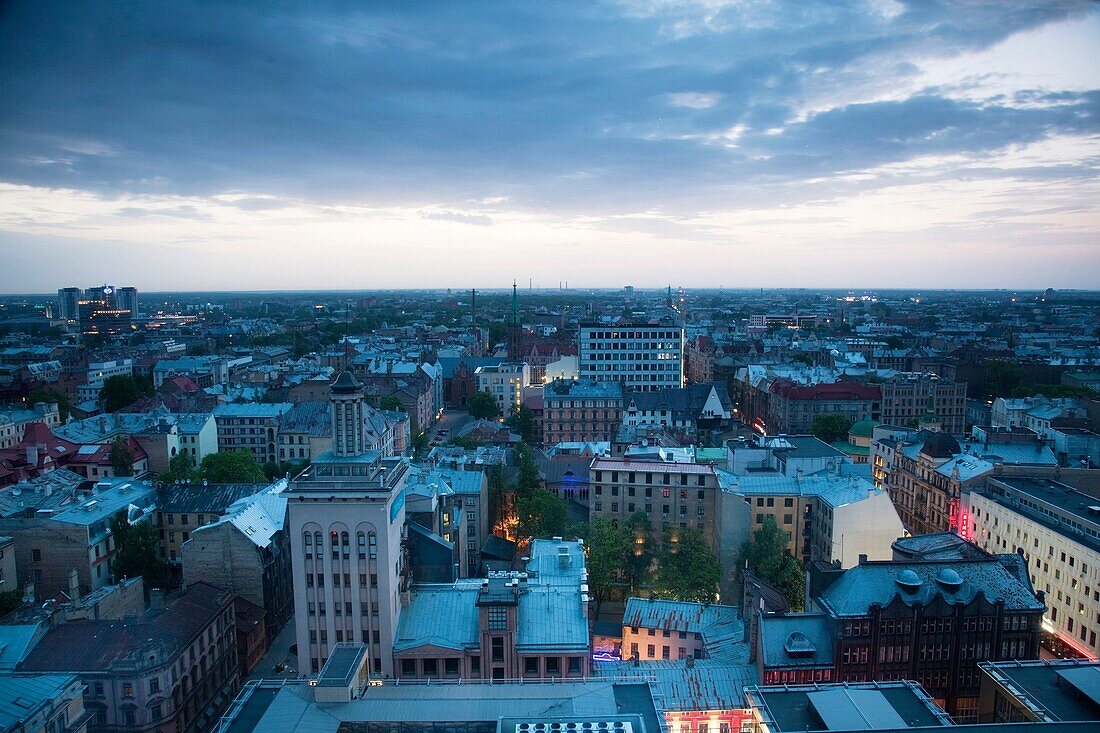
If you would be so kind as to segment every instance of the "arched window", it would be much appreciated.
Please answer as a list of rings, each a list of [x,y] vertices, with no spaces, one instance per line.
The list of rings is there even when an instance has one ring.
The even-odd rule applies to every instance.
[[[322,557],[323,549],[323,534],[319,531],[314,531],[314,539],[315,551],[319,560]]]
[[[330,530],[330,546],[332,559],[339,559],[339,533],[335,530]]]
[[[347,531],[341,532],[341,543],[343,550],[343,556],[347,558],[350,554],[349,535]]]
[[[305,559],[311,559],[313,555],[313,534],[310,532],[304,532]]]
[[[369,559],[377,559],[377,537],[375,532],[370,532],[368,537],[369,549]]]
[[[358,560],[366,559],[366,535],[362,532],[357,532],[357,546]]]

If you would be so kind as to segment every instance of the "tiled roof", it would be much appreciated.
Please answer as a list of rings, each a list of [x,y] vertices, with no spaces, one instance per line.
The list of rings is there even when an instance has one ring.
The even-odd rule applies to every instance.
[[[1007,612],[1040,610],[1046,607],[1035,597],[1032,590],[998,560],[991,560],[936,562],[865,562],[847,570],[818,597],[819,604],[837,617],[867,615],[872,604],[887,605],[899,596],[904,603],[927,605],[939,595],[949,604],[969,604],[980,591],[991,604],[1003,600]],[[899,576],[906,571],[913,571],[920,583],[912,592],[898,584]],[[940,574],[946,570],[954,571],[963,581],[957,586],[943,583]]]

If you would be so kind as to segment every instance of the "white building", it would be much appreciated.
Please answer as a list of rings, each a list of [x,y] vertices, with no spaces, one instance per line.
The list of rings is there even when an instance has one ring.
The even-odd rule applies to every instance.
[[[683,359],[684,347],[684,331],[682,327],[670,325],[642,324],[612,326],[587,323],[579,328],[579,375],[581,380],[619,383],[630,389],[638,391],[654,391],[669,387],[682,387],[684,383]]]
[[[133,376],[133,359],[118,359],[117,360],[98,362],[89,362],[84,384],[78,385],[77,390],[78,401],[97,400],[106,380],[114,376]]]
[[[476,368],[475,373],[478,391],[487,392],[495,399],[501,416],[507,418],[522,404],[523,388],[530,386],[530,367],[525,363],[502,363],[495,366],[481,366]]]
[[[364,444],[363,423],[355,418],[364,399],[361,385],[348,373],[343,373],[332,386],[334,404],[339,404],[333,424],[333,451],[316,457],[308,470],[294,481],[287,493],[296,632],[300,668],[303,673],[319,673],[337,644],[348,642],[366,644],[371,673],[394,677],[393,649],[407,578],[402,544],[405,513],[403,489],[409,465],[399,458],[383,458],[380,452],[357,450]]]

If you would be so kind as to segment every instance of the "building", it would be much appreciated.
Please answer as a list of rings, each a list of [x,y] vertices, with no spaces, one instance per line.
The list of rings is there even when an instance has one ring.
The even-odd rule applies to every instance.
[[[637,514],[643,514],[650,522],[654,542],[659,546],[664,535],[674,528],[701,530],[713,548],[717,548],[719,537],[719,484],[714,468],[710,465],[691,462],[673,462],[669,460],[644,460],[597,457],[592,461],[589,472],[591,487],[590,518],[613,521],[625,525]]]
[[[123,358],[105,361],[89,362],[84,377],[84,383],[77,386],[77,397],[78,401],[93,400],[98,400],[101,391],[107,379],[117,376],[133,376],[133,359]]]
[[[89,715],[88,733],[152,732],[167,730],[184,732],[209,730],[238,689],[237,659],[232,594],[211,586],[198,583],[166,601],[154,592],[150,609],[137,620],[73,620],[50,629],[19,666],[19,672],[76,674],[85,687],[84,702]]]
[[[1039,658],[1040,624],[1044,609],[1043,594],[1033,591],[1022,557],[1012,554],[969,560],[911,562],[867,561],[845,570],[814,564],[809,575],[809,613],[762,617],[759,622],[760,678],[764,684],[821,682],[916,681],[958,722],[977,722],[981,679],[978,662]]]
[[[1045,660],[1035,661],[988,662],[978,665],[982,673],[980,711],[980,720],[985,723],[1004,726],[1015,723],[1078,723],[1074,726],[1066,725],[1066,730],[1083,730],[1081,723],[1100,721],[1100,700],[1094,682],[1100,669],[1096,661],[1076,660]]]
[[[120,305],[115,287],[111,284],[85,289],[77,303],[77,318],[81,332],[85,335],[103,335],[108,336],[131,331],[134,312]],[[67,295],[61,299],[63,303],[67,299]]]
[[[617,325],[581,324],[578,334],[579,373],[581,381],[611,382],[635,391],[654,391],[664,388],[684,386],[684,329],[678,326],[651,324],[623,324]]]
[[[797,434],[808,434],[812,431],[814,420],[823,415],[840,414],[852,423],[868,420],[878,421],[882,414],[882,394],[878,385],[866,385],[855,382],[843,382],[803,385],[782,377],[771,382],[768,407],[767,431],[772,434],[786,433]]]
[[[83,685],[77,676],[69,674],[23,674],[0,676],[0,733],[86,733],[89,717],[85,712],[82,693]]]
[[[917,436],[921,442],[892,441],[893,452],[885,462],[890,465],[886,486],[905,527],[912,534],[930,534],[947,531],[961,531],[960,505],[964,491],[984,481],[984,477],[993,471],[994,464],[971,454],[964,454],[958,441],[948,433],[934,432]]]
[[[52,429],[58,427],[61,423],[58,405],[54,403],[38,403],[31,409],[14,409],[0,412],[0,449],[10,448],[20,443],[26,431],[27,426],[34,423],[40,423]]]
[[[1058,481],[1036,477],[1013,477],[1000,475],[990,477],[983,488],[970,491],[963,510],[973,542],[989,552],[1018,552],[1025,558],[1032,583],[1046,594],[1048,606],[1043,618],[1044,644],[1057,654],[1100,658],[1100,640],[1096,637],[1100,627],[1100,507],[1096,498],[1082,493]]]
[[[962,434],[966,426],[966,383],[949,381],[931,373],[905,372],[883,380],[878,386],[882,396],[882,408],[881,421],[888,424],[917,428],[922,419],[934,418],[938,425],[938,429],[951,434]]]
[[[331,441],[332,431],[332,404],[327,400],[323,402],[297,402],[289,409],[277,418],[278,463],[305,464],[314,456],[332,449]]]
[[[131,286],[122,286],[117,288],[115,293],[117,305],[120,310],[125,310],[130,312],[132,318],[137,318],[140,314],[138,292],[136,288]]]
[[[177,583],[182,575],[182,547],[191,537],[191,533],[202,526],[218,522],[235,505],[266,490],[284,485],[286,482],[277,482],[270,486],[259,484],[167,484],[157,489],[155,524],[160,538],[159,549],[160,557],[166,561]]]
[[[433,678],[511,680],[559,680],[582,679],[588,676],[590,661],[587,580],[583,548],[579,542],[534,539],[531,544],[530,557],[524,572],[491,572],[488,578],[441,585],[414,585],[408,607],[402,610],[394,651],[396,674],[403,679]]]
[[[726,386],[721,383],[693,384],[680,388],[670,388],[653,391],[628,391],[623,397],[623,426],[652,426],[675,429],[694,436],[701,429],[710,429],[728,425],[732,415],[732,404]]]
[[[295,406],[291,403],[237,403],[220,405],[214,409],[213,414],[217,427],[219,451],[245,450],[251,452],[260,464],[272,461],[278,461],[278,441],[279,421],[282,415]]]
[[[361,384],[345,372],[332,384],[331,397],[334,406],[333,451],[316,457],[310,467],[293,482],[287,493],[298,653],[302,671],[320,672],[336,643],[351,642],[367,645],[370,672],[394,677],[393,652],[403,595],[408,591],[408,573],[403,545],[405,520],[404,491],[408,464],[402,459],[384,458],[380,452],[364,450],[363,422],[355,417],[361,414],[365,395]]]
[[[164,383],[178,377],[188,377],[197,387],[204,388],[224,384],[229,381],[229,362],[225,359],[215,356],[184,356],[170,359],[161,359],[157,361],[152,370],[153,383],[156,389],[160,389]]]
[[[240,676],[244,680],[258,666],[268,647],[269,636],[266,629],[263,608],[237,595],[234,599],[235,632],[237,647],[237,656]]]
[[[865,478],[832,473],[809,475],[782,476],[772,475],[719,476],[726,499],[730,494],[742,497],[748,505],[753,532],[771,516],[779,528],[788,534],[788,553],[806,563],[816,560],[849,568],[857,565],[861,557],[882,560],[891,559],[893,542],[904,533],[904,528],[888,494],[877,489]]]
[[[632,597],[627,600],[622,623],[622,659],[639,661],[701,659],[705,658],[708,645],[740,637],[742,626],[736,607],[730,606]]]
[[[79,302],[82,297],[82,292],[80,288],[76,287],[67,287],[58,290],[58,298],[59,306],[58,313],[60,319],[70,322],[77,322],[79,315]]]
[[[845,684],[811,683],[770,687],[748,687],[745,692],[757,730],[775,733],[789,733],[809,731],[829,731],[833,733],[853,733],[857,731],[901,731],[907,729],[929,730],[944,727],[955,728],[953,721],[919,685],[910,681]]]
[[[36,508],[29,506],[20,514],[0,519],[0,533],[14,538],[18,575],[23,582],[33,582],[37,593],[45,596],[70,590],[70,572],[76,570],[80,592],[86,594],[113,582],[111,564],[117,549],[111,526],[112,521],[119,519],[134,524],[146,521],[153,509],[156,491],[151,484],[130,479],[115,478],[81,484],[81,489],[49,508]]]
[[[521,362],[509,362],[491,366],[480,366],[475,369],[475,375],[478,391],[489,393],[495,400],[500,416],[507,418],[517,411],[522,403],[523,389],[531,385],[529,365]]]
[[[543,445],[553,445],[564,442],[610,442],[619,430],[623,417],[623,392],[618,384],[610,382],[579,382],[555,381],[544,387]]]
[[[14,542],[13,537],[0,536],[0,593],[7,593],[21,588],[18,579]]]

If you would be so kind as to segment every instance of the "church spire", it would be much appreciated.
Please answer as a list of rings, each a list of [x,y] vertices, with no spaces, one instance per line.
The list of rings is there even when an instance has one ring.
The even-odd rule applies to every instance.
[[[513,289],[511,309],[511,323],[514,327],[520,325],[517,285],[515,278],[513,284]]]

